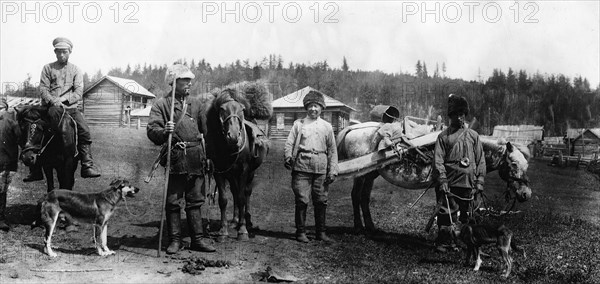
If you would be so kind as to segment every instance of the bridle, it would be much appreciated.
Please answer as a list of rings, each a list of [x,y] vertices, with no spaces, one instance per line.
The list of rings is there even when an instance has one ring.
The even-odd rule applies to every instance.
[[[33,159],[33,164],[36,164],[38,157],[42,155],[45,151],[48,146],[52,141],[54,137],[54,134],[52,134],[45,144],[43,141],[45,140],[46,134],[42,128],[42,135],[41,140],[44,145],[33,145],[32,140],[37,129],[39,121],[43,121],[42,119],[38,119],[34,120],[26,118],[23,120],[29,123],[29,130],[28,139],[21,153],[21,158],[23,157],[24,153],[32,150],[34,154],[32,155]]]
[[[231,164],[226,170],[217,170],[215,166],[215,173],[223,173],[227,172],[233,168],[239,158],[239,154],[243,151],[246,146],[247,140],[247,135],[244,124],[244,119],[240,117],[237,113],[233,113],[229,115],[223,120],[219,114],[219,118],[221,123],[221,130],[224,138],[227,136],[225,125],[226,125],[226,122],[234,118],[238,120],[240,129],[242,133],[241,134],[243,141],[242,145],[238,149],[238,150],[230,154],[230,156],[235,156],[235,160]],[[239,104],[240,103],[232,99],[228,99],[225,103],[231,102],[235,102]]]
[[[22,158],[24,153],[29,151],[33,151],[33,164],[36,164],[38,157],[42,155],[55,137],[55,133],[51,131],[52,134],[46,143],[43,143],[46,133],[42,127],[42,136],[41,140],[44,145],[35,146],[31,146],[33,137],[38,126],[39,122],[44,122],[43,118],[31,119],[27,118],[23,118],[23,122],[24,121],[30,124],[29,129],[29,136],[24,148],[22,149],[20,157]],[[61,116],[58,125],[60,125],[64,119],[66,111],[63,107]],[[75,145],[77,145],[77,127],[73,127],[75,128]],[[78,155],[77,149],[74,156]],[[69,116],[73,121],[75,123],[76,123],[74,119]]]

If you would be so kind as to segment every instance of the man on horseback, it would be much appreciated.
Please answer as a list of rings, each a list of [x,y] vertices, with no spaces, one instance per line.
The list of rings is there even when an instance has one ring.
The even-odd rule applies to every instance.
[[[311,90],[303,99],[304,106],[307,111],[307,116],[303,119],[296,120],[288,137],[285,146],[285,167],[292,171],[292,187],[295,197],[295,214],[296,236],[297,241],[305,243],[309,241],[306,235],[305,228],[306,211],[311,195],[313,200],[316,234],[316,239],[328,242],[332,241],[326,234],[326,214],[328,191],[328,185],[334,181],[338,172],[336,143],[332,127],[330,123],[320,118],[320,114],[325,107],[324,97],[321,93]]]
[[[8,111],[8,105],[5,99],[3,97],[0,101],[0,230],[6,231],[10,228],[6,219],[7,192],[12,178],[16,173],[18,165],[18,143],[20,135],[20,129],[16,120],[14,113]]]
[[[440,209],[437,214],[438,234],[436,241],[436,247],[438,251],[445,252],[447,247],[454,247],[452,235],[452,225],[458,221],[468,223],[470,207],[475,194],[482,191],[486,172],[486,164],[482,145],[477,132],[465,126],[465,118],[469,111],[468,103],[465,98],[451,94],[448,100],[448,114],[450,121],[450,126],[440,133],[435,144],[434,157],[434,177],[438,184],[436,195],[437,201]],[[460,210],[460,216],[457,220],[457,214]]]
[[[165,147],[170,133],[172,133],[171,164],[167,189],[167,200],[165,206],[169,245],[166,251],[169,254],[175,254],[182,248],[181,239],[180,200],[185,197],[185,208],[192,250],[207,252],[215,252],[215,248],[203,239],[201,206],[205,203],[206,184],[204,179],[207,169],[206,156],[200,124],[201,101],[197,98],[189,97],[189,89],[195,76],[186,65],[176,64],[168,68],[165,80],[171,86],[175,80],[175,88],[174,122],[170,120],[171,107],[172,101],[171,92],[154,103],[151,110],[147,130],[147,137],[157,145]],[[166,166],[166,149],[164,149],[165,156],[160,165]]]
[[[42,71],[40,81],[40,87],[42,100],[42,104],[48,108],[48,115],[50,118],[50,125],[55,133],[60,133],[60,123],[66,113],[75,120],[77,128],[77,148],[81,163],[81,177],[86,178],[95,178],[101,175],[94,165],[90,146],[92,142],[91,137],[87,123],[78,108],[79,102],[82,98],[83,90],[83,72],[75,65],[68,62],[73,46],[70,40],[62,37],[58,37],[52,41],[57,61],[45,65]],[[25,182],[44,179],[40,167],[35,166],[31,168],[30,175],[24,179]]]

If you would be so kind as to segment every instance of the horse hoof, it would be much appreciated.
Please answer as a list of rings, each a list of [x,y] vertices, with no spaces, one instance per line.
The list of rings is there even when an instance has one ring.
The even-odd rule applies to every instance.
[[[249,240],[249,236],[248,233],[241,233],[243,234],[238,234],[237,240],[240,241],[247,241]]]
[[[225,235],[221,235],[217,237],[216,241],[220,243],[221,243],[225,242],[228,238],[229,237]]]

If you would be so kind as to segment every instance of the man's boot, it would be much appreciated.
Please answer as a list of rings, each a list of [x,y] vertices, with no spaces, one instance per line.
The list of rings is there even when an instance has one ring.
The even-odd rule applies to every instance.
[[[93,159],[92,157],[90,144],[80,144],[78,150],[80,154],[81,164],[81,177],[86,178],[93,178],[100,177],[101,175],[94,165]]]
[[[332,240],[326,234],[326,209],[327,205],[323,204],[317,204],[314,209],[315,213],[316,239],[330,243]]]
[[[28,182],[39,181],[44,179],[44,175],[43,175],[41,166],[38,166],[34,165],[29,167],[29,174],[23,180],[24,182]]]
[[[307,206],[306,204],[297,203],[295,209],[295,213],[296,235],[296,240],[303,243],[307,243],[310,241],[309,240],[306,235],[305,229],[305,225]]]
[[[175,211],[167,212],[167,229],[169,240],[169,245],[166,250],[167,254],[174,254],[178,252],[181,247],[181,229],[180,210]]]
[[[195,251],[206,252],[214,252],[217,250],[206,241],[203,238],[202,220],[201,207],[191,208],[186,210],[187,219],[188,225],[188,231],[190,236],[191,242],[190,249]]]
[[[1,193],[0,194],[0,230],[7,231],[11,228],[10,227],[6,219],[6,215],[5,214],[6,210],[7,198],[7,192],[5,191]],[[0,188],[0,192],[4,189]]]

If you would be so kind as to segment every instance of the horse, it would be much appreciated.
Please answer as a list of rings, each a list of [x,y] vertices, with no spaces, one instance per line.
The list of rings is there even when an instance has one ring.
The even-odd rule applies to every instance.
[[[250,106],[243,93],[235,88],[226,88],[216,95],[212,100],[208,100],[209,107],[207,107],[205,123],[207,156],[213,163],[213,174],[218,192],[218,199],[221,216],[221,227],[217,241],[222,242],[228,238],[226,211],[228,201],[225,192],[227,182],[233,195],[234,207],[233,223],[237,223],[237,239],[243,241],[249,239],[248,228],[252,228],[250,209],[250,197],[255,185],[254,178],[255,172],[265,159],[269,149],[269,143],[263,143],[252,133],[261,132],[252,122],[245,120],[245,114]]]
[[[354,229],[359,232],[366,228],[367,232],[372,232],[376,231],[371,215],[369,205],[374,179],[381,175],[384,179],[392,184],[409,190],[424,189],[434,186],[433,177],[433,149],[435,144],[423,146],[421,150],[413,149],[404,154],[401,161],[389,164],[377,170],[369,172],[354,178],[351,196],[352,200],[354,220]],[[486,174],[497,170],[501,178],[507,182],[507,194],[514,200],[525,202],[532,196],[527,175],[528,161],[531,155],[527,147],[522,145],[480,136],[486,161]],[[351,131],[340,131],[337,138],[338,144],[338,156],[340,160],[355,158],[375,151],[379,140],[377,132],[379,126],[371,124],[364,127],[354,125]],[[361,218],[361,210],[364,221],[364,228]]]
[[[61,133],[55,133],[50,126],[49,118],[47,112],[47,107],[35,106],[24,106],[16,108],[17,114],[17,119],[22,135],[22,148],[20,159],[26,166],[41,166],[44,172],[47,183],[47,192],[54,190],[54,169],[59,183],[59,188],[64,189],[72,190],[74,183],[78,159],[76,143],[76,128],[75,123],[65,110],[59,124],[59,129]]]

